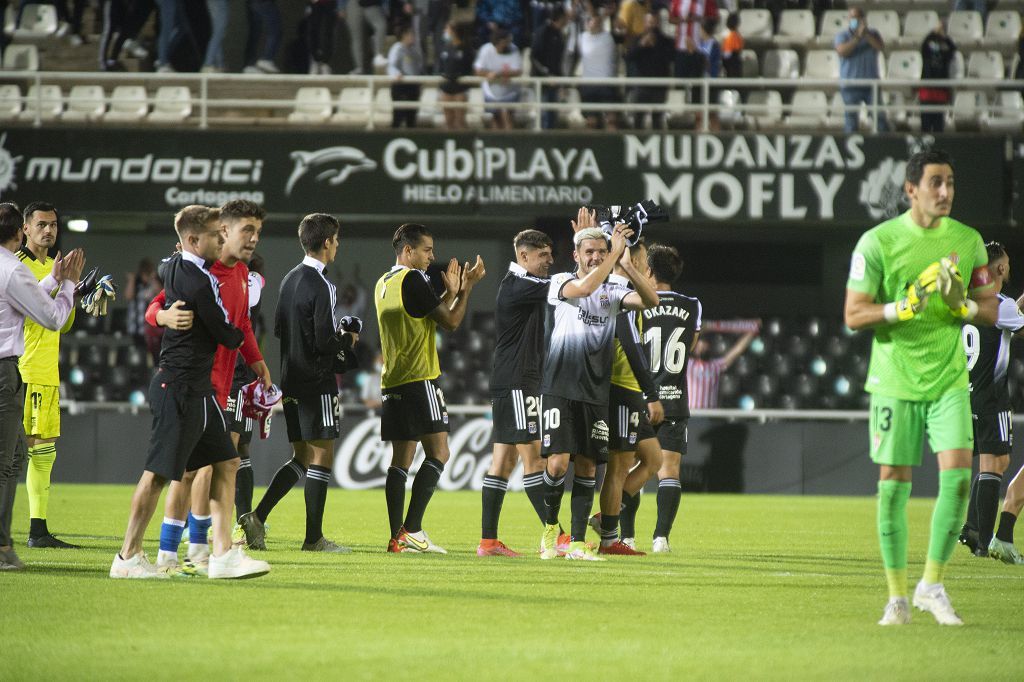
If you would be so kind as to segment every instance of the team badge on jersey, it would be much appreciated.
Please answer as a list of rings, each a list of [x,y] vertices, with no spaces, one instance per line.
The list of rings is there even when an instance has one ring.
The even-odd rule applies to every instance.
[[[550,434],[545,434],[543,437],[543,446],[546,447],[550,446],[551,439]]]
[[[866,262],[862,253],[854,252],[851,263],[850,272],[850,279],[860,281],[864,279],[866,270]]]
[[[599,296],[599,303],[602,308],[610,308],[610,299],[606,294],[602,293]]]

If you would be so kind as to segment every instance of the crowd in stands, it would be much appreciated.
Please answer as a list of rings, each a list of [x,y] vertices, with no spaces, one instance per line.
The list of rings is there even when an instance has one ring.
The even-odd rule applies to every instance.
[[[422,75],[441,75],[440,102],[466,102],[469,86],[461,81],[468,76],[479,76],[489,122],[497,129],[511,128],[517,123],[509,106],[524,97],[519,75],[579,77],[578,97],[586,125],[593,128],[664,126],[664,112],[637,107],[628,120],[604,105],[621,103],[665,105],[670,88],[649,86],[620,87],[599,81],[619,77],[718,79],[769,74],[750,71],[741,10],[761,7],[771,14],[769,33],[785,36],[784,16],[788,10],[810,10],[820,48],[832,48],[838,54],[841,101],[845,106],[845,130],[858,129],[861,105],[873,106],[876,90],[863,84],[841,84],[849,79],[879,79],[880,56],[892,50],[860,3],[826,0],[477,0],[470,10],[444,0],[308,0],[297,31],[300,57],[284,45],[285,28],[278,0],[243,0],[245,26],[231,25],[243,15],[231,12],[231,0],[205,0],[205,6],[180,0],[23,0],[7,2],[14,14],[14,28],[21,24],[26,6],[53,4],[59,21],[58,34],[77,46],[87,39],[82,19],[90,5],[103,22],[98,44],[99,68],[108,71],[126,70],[125,59],[147,57],[154,71],[172,72],[180,68],[174,56],[191,51],[196,69],[211,73],[225,72],[225,36],[245,35],[243,73],[307,72],[314,75],[330,75],[336,46],[351,53],[352,74],[385,73],[393,78],[392,102],[418,101],[422,88],[405,80]],[[921,78],[950,79],[958,47],[946,30],[943,15],[936,12],[933,30],[920,41]],[[925,132],[942,132],[946,116],[926,106],[950,105],[953,95],[948,87],[921,87],[916,100],[925,107],[920,124]],[[951,0],[943,7],[949,11],[976,11],[983,19],[998,2],[979,0]],[[706,91],[717,104],[728,85],[689,88],[686,102],[701,103]],[[823,17],[849,7],[848,21],[831,37],[824,31]],[[452,129],[466,128],[466,108],[444,107],[445,124]],[[392,126],[416,126],[416,108],[395,108]],[[540,96],[546,103],[566,102],[568,88],[545,85]],[[558,111],[543,112],[542,128],[558,126]],[[880,114],[876,125],[881,132],[890,128],[886,117]],[[719,117],[712,113],[707,126],[717,130]],[[744,101],[749,91],[738,89]],[[694,125],[704,124],[698,113]]]

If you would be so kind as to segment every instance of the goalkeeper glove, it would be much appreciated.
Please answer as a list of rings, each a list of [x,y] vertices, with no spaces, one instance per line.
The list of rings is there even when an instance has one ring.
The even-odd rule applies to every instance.
[[[937,262],[926,267],[907,288],[905,297],[898,301],[886,305],[884,309],[885,319],[889,322],[902,322],[910,320],[925,307],[929,295],[937,290],[937,279],[942,266]]]
[[[937,279],[937,288],[944,302],[955,317],[963,319],[971,319],[977,311],[977,303],[966,298],[966,289],[960,272],[955,264],[947,258],[942,258],[940,264],[940,268]]]
[[[116,299],[116,288],[113,282],[112,276],[108,274],[101,277],[97,280],[94,286],[83,298],[81,302],[81,306],[84,311],[96,317],[104,316],[107,314],[108,302]]]

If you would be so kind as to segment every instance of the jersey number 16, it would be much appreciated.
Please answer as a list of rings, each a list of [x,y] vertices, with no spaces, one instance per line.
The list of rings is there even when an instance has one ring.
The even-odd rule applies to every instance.
[[[654,374],[660,372],[664,363],[664,370],[671,374],[679,374],[685,365],[687,349],[686,345],[681,339],[684,329],[683,327],[678,327],[672,330],[663,351],[662,336],[662,329],[658,327],[651,327],[644,332],[644,342],[649,345],[651,370]]]

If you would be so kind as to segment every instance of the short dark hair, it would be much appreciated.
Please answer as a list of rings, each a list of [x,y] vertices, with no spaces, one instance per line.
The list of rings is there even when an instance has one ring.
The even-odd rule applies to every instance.
[[[659,244],[653,244],[648,248],[647,263],[653,274],[656,281],[668,284],[674,283],[679,277],[683,268],[683,261],[675,247]]]
[[[713,36],[718,26],[719,20],[716,18],[709,17],[702,20],[702,27],[705,32],[709,35]]]
[[[548,20],[553,23],[561,20],[566,17],[566,13],[564,8],[560,5],[556,5],[550,9],[548,15]]]
[[[266,213],[265,209],[255,202],[244,199],[235,199],[227,202],[220,207],[220,218],[223,220],[235,220],[245,218],[253,218],[260,221],[264,220]]]
[[[491,31],[491,43],[495,45],[503,40],[510,39],[512,36],[511,32],[506,28],[499,25]]]
[[[404,223],[397,228],[393,236],[392,242],[396,255],[400,255],[406,245],[413,249],[417,248],[425,237],[433,237],[431,233],[424,225],[416,223]]]
[[[1008,255],[1004,245],[997,241],[989,241],[985,246],[990,264],[995,260]]]
[[[0,242],[5,243],[12,240],[16,235],[20,234],[24,222],[22,213],[18,206],[11,202],[0,203]]]
[[[216,208],[199,205],[190,205],[181,209],[175,214],[174,223],[175,230],[182,239],[189,234],[201,234],[209,223],[219,220],[220,210]]]
[[[740,17],[739,12],[730,13],[726,19],[726,25],[727,29],[735,31],[737,30],[740,24]]]
[[[300,222],[298,228],[298,235],[300,243],[306,253],[314,253],[322,250],[325,246],[326,241],[337,234],[340,229],[340,223],[334,216],[324,213],[313,213],[305,216]]]
[[[935,164],[948,165],[953,169],[953,164],[951,156],[945,151],[938,149],[931,149],[913,154],[908,161],[906,166],[905,177],[906,181],[914,185],[918,185],[923,177],[925,166]]]
[[[551,238],[543,232],[533,229],[527,229],[518,233],[514,238],[513,245],[516,252],[523,248],[541,249],[553,246]]]
[[[23,211],[23,220],[26,225],[29,222],[34,212],[52,212],[56,215],[59,223],[59,214],[55,206],[47,202],[35,201],[28,204]]]

